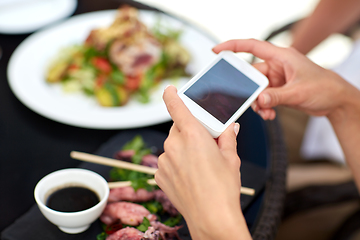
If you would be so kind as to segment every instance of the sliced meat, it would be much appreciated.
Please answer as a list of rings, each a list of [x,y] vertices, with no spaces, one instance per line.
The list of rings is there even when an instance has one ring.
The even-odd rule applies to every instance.
[[[132,162],[132,158],[135,154],[135,150],[129,149],[131,150],[123,150],[116,152],[115,156],[114,157],[119,160],[130,162]]]
[[[139,38],[133,39],[133,43],[129,44],[122,40],[123,39],[116,40],[112,43],[110,47],[109,54],[110,59],[125,75],[132,76],[136,76],[143,73],[150,68],[154,64],[159,61],[161,53],[161,47],[159,43],[153,37],[149,36],[144,36],[143,38]]]
[[[150,222],[157,219],[157,217],[149,212],[146,208],[138,204],[127,202],[116,202],[114,203],[109,203],[105,208],[101,216],[100,215],[100,220],[107,225],[111,225],[119,219],[121,223],[126,224],[132,226],[136,226],[142,223],[144,217],[148,218]]]
[[[155,168],[158,168],[158,157],[156,155],[150,154],[148,154],[144,156],[143,155],[141,165],[147,166]]]
[[[139,189],[136,191],[132,188],[134,187],[128,186],[130,187],[124,187],[111,189],[109,195],[108,202],[126,201],[135,202],[144,202],[152,200],[155,196],[155,192],[148,192],[147,190],[143,189]]]
[[[143,240],[159,240],[160,236],[160,232],[153,227],[148,227],[148,230],[144,233],[143,238]]]
[[[159,231],[161,239],[167,240],[168,239],[181,239],[179,236],[177,231],[181,228],[183,227],[181,226],[170,227],[158,221],[151,221],[150,223],[153,228]]]
[[[143,233],[135,228],[130,227],[126,227],[126,228],[121,229],[110,235],[105,239],[107,240],[139,240],[143,239]]]

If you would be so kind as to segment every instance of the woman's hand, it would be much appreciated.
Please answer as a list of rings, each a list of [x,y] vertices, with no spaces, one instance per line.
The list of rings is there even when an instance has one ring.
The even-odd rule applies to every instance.
[[[253,65],[268,78],[270,83],[268,88],[262,92],[252,106],[253,110],[259,113],[260,116],[265,119],[275,119],[275,112],[272,108],[278,105],[286,105],[303,111],[309,114],[318,116],[330,114],[342,104],[345,95],[349,84],[338,75],[315,64],[302,54],[291,48],[282,48],[275,46],[270,43],[253,39],[246,40],[233,40],[222,43],[213,48],[214,53],[218,53],[223,50],[230,50],[236,52],[248,52],[265,61]]]
[[[252,39],[248,40],[233,40],[218,45],[213,49],[215,53],[225,50],[231,50],[235,52],[249,52],[265,61],[254,65],[259,70],[269,78],[270,86],[261,93],[252,108],[260,114],[263,119],[275,119],[275,111],[271,108],[279,105],[287,105],[301,110],[309,114],[319,116],[326,115],[335,131],[344,152],[347,162],[351,169],[358,187],[360,190],[360,152],[358,147],[360,140],[360,91],[346,81],[338,75],[331,71],[320,67],[292,48],[282,48],[274,46],[270,43]]]
[[[239,124],[233,124],[215,141],[208,132],[193,116],[178,96],[175,87],[170,86],[165,90],[163,98],[174,123],[164,144],[164,153],[159,157],[158,170],[155,175],[155,179],[160,188],[164,191],[174,205],[184,217],[189,227],[193,239],[228,239],[245,239],[250,237],[240,206],[240,160],[237,154],[236,145],[236,136],[239,129]]]

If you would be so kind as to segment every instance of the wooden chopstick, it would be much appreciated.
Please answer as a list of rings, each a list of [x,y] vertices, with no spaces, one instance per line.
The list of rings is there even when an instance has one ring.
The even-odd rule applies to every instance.
[[[149,174],[154,175],[158,168],[154,168],[136,164],[131,163],[119,160],[109,158],[80,152],[75,151],[71,151],[70,156],[74,159],[80,160],[88,162],[115,167],[125,169],[132,170],[140,172]]]
[[[240,193],[244,195],[252,196],[255,195],[255,189],[241,186]]]
[[[131,181],[119,181],[117,182],[108,182],[108,185],[110,189],[115,188],[119,188],[124,187],[131,186]],[[251,188],[243,187],[241,187],[241,194],[252,196],[255,194],[255,190]],[[147,182],[149,185],[157,185],[155,179],[151,179],[147,180]]]
[[[88,162],[115,167],[125,169],[132,170],[153,175],[154,175],[157,170],[157,168],[148,167],[119,160],[109,158],[95,155],[76,151],[71,151],[70,156],[74,159],[80,160]],[[129,181],[124,181],[122,182],[115,182],[109,183],[109,188],[123,187],[127,186],[131,186],[131,182]],[[252,196],[255,194],[255,190],[251,188],[243,187],[241,187],[241,194]],[[148,182],[151,185],[156,185],[156,183],[154,179],[149,179]]]
[[[119,188],[124,187],[131,186],[131,181],[119,181],[117,182],[108,182],[108,185],[110,189],[115,188]],[[156,184],[155,179],[151,179],[147,180],[147,182],[149,185],[157,185],[157,182]]]

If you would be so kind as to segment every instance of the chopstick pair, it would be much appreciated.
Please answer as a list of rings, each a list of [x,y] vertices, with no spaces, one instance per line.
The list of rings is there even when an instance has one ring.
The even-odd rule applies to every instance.
[[[114,167],[136,171],[149,174],[154,175],[157,170],[157,168],[148,167],[119,160],[95,155],[76,151],[71,151],[70,156],[74,159],[80,160],[84,161],[104,165]],[[109,188],[132,186],[130,181],[123,181],[121,182],[108,182]],[[255,194],[255,189],[245,187],[241,186],[241,194],[252,196]],[[149,179],[148,182],[151,185],[156,185],[155,179]]]

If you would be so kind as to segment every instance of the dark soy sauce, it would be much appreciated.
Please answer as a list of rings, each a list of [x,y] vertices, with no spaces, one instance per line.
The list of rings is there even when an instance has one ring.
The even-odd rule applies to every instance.
[[[82,211],[90,208],[94,206],[99,202],[99,198],[97,194],[93,191],[87,188],[81,187],[77,187],[66,187],[58,190],[51,194],[48,198],[46,204],[51,209],[62,212],[73,212]]]

